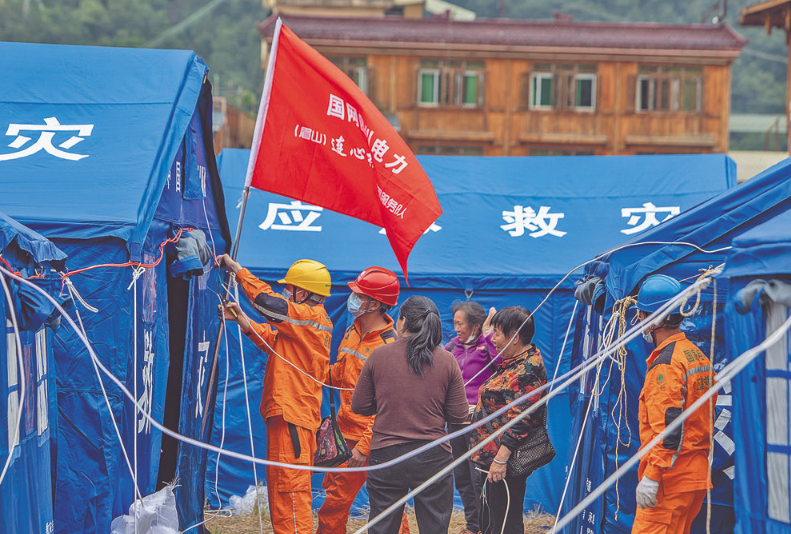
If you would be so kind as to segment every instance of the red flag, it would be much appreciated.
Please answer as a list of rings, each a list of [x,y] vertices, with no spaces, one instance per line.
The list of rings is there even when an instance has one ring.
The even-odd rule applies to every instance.
[[[385,229],[392,248],[406,277],[407,258],[417,240],[443,212],[429,179],[407,145],[383,115],[349,77],[311,47],[301,40],[278,19],[274,34],[247,176],[246,185],[310,203],[372,223]]]

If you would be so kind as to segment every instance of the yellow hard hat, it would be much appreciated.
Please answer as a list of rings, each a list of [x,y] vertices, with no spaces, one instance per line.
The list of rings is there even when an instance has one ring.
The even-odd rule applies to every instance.
[[[282,284],[290,284],[316,294],[327,297],[330,297],[331,278],[326,266],[316,261],[304,259],[295,262],[289,269],[284,279],[277,281]]]

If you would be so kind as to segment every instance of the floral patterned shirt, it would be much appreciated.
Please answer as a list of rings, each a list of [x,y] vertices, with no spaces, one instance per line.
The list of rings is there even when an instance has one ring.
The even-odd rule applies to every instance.
[[[489,380],[482,385],[479,391],[479,399],[473,418],[474,422],[485,418],[517,399],[546,384],[547,374],[540,352],[532,343],[527,350],[518,356],[501,362]],[[542,406],[535,412],[522,419],[503,434],[479,450],[472,456],[472,460],[479,464],[489,466],[502,444],[514,452],[533,430],[546,424],[546,406]],[[533,404],[547,394],[543,391],[514,406],[498,417],[471,432],[470,443],[473,447],[487,438]]]

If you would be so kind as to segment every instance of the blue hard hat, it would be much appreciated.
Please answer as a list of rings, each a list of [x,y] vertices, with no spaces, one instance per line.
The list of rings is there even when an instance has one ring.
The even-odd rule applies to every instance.
[[[653,313],[683,290],[679,282],[673,278],[665,275],[660,274],[650,276],[644,282],[639,292],[636,307],[638,310],[649,313]]]

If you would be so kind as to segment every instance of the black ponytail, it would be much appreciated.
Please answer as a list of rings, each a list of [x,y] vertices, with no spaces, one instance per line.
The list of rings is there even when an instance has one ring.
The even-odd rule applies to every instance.
[[[410,335],[407,342],[406,355],[408,364],[411,371],[422,377],[424,364],[433,365],[433,350],[442,343],[442,327],[437,307],[431,299],[421,296],[410,296],[401,306],[399,310],[399,318],[405,319],[404,328]]]

